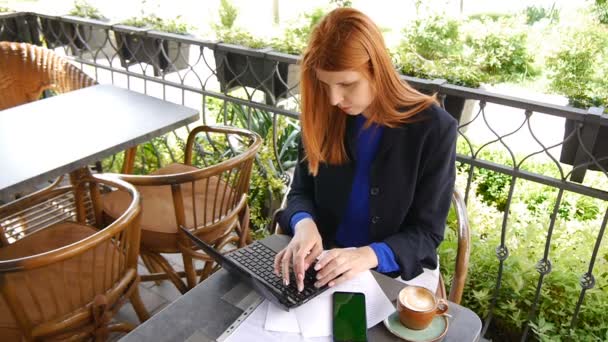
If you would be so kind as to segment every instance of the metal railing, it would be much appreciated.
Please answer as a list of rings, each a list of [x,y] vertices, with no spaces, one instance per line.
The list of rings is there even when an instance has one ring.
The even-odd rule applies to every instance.
[[[101,83],[111,83],[195,108],[200,108],[202,123],[218,122],[262,131],[278,174],[287,182],[287,170],[294,155],[285,154],[286,149],[293,148],[294,141],[282,135],[280,121],[297,119],[299,115],[297,80],[297,56],[283,54],[268,49],[257,50],[190,37],[71,17],[58,17],[32,13],[19,13],[0,16],[0,37],[46,45],[65,55]],[[530,323],[538,314],[543,284],[552,270],[552,242],[555,236],[556,223],[566,195],[575,194],[600,201],[598,226],[590,226],[589,230],[597,231],[591,254],[580,274],[580,294],[570,320],[571,327],[575,328],[587,292],[597,286],[594,271],[608,219],[608,172],[608,153],[601,151],[606,143],[597,138],[608,133],[608,117],[598,108],[584,110],[538,102],[448,84],[441,80],[426,80],[402,76],[414,87],[424,92],[437,94],[442,104],[462,98],[467,99],[463,106],[473,105],[471,117],[460,117],[458,163],[461,174],[460,180],[467,202],[471,201],[479,184],[479,171],[506,176],[499,212],[502,217],[500,225],[494,232],[500,242],[495,247],[497,272],[489,308],[484,316],[484,335],[491,325],[503,285],[502,280],[510,253],[511,215],[519,184],[530,182],[555,190],[556,194],[550,206],[549,220],[545,232],[542,256],[537,263],[538,280],[520,339],[527,340],[530,335]],[[559,139],[546,135],[564,123],[572,130]],[[528,166],[540,157],[553,169],[543,173]],[[486,152],[503,149],[502,161],[493,160]],[[588,170],[593,170],[591,180],[584,183]],[[265,129],[257,120],[267,120]],[[269,172],[268,167],[262,167],[261,172]],[[180,134],[172,133],[179,140]]]

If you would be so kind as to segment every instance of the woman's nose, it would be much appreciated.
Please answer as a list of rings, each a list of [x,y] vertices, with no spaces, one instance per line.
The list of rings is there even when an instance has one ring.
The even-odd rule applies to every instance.
[[[343,95],[339,90],[335,89],[331,89],[330,92],[329,96],[330,100],[330,104],[333,106],[336,106],[343,101]]]

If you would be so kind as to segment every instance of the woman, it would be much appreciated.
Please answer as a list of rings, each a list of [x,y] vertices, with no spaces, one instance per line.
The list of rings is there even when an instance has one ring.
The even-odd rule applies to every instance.
[[[298,289],[302,291],[304,271],[316,262],[317,278],[316,286],[335,286],[370,268],[436,290],[439,275],[436,249],[442,240],[455,177],[455,149],[457,123],[448,113],[438,107],[434,98],[420,93],[401,81],[392,64],[379,29],[368,17],[355,9],[341,8],[330,12],[314,29],[301,63],[301,106],[302,144],[286,208],[279,220],[280,226],[293,233],[293,240],[275,257],[275,274],[282,274],[285,284],[289,284],[289,269],[292,264],[295,272]]]

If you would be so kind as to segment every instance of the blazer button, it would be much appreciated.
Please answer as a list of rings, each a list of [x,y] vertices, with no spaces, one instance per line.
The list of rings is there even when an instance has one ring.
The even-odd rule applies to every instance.
[[[374,196],[378,195],[380,191],[378,187],[373,187],[370,189],[370,193],[373,197]]]
[[[371,220],[372,223],[375,224],[379,222],[380,221],[380,217],[376,216],[373,216]]]

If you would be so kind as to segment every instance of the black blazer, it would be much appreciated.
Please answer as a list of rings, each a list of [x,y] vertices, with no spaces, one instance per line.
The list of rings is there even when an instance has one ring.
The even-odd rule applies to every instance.
[[[393,128],[385,127],[378,151],[372,164],[370,184],[370,236],[373,241],[387,243],[395,254],[400,270],[400,275],[406,280],[411,279],[423,272],[423,267],[434,269],[438,266],[436,249],[443,239],[446,219],[449,209],[455,178],[455,149],[457,134],[457,121],[441,108],[434,105],[414,116],[418,121]],[[350,161],[342,165],[320,164],[318,176],[312,177],[308,171],[308,162],[302,161],[303,150],[300,145],[300,153],[286,207],[278,223],[283,227],[288,227],[292,215],[300,210],[311,214],[318,227],[326,248],[334,243],[337,228],[344,214],[352,186],[356,161],[356,130],[354,117],[348,116],[345,143]]]

